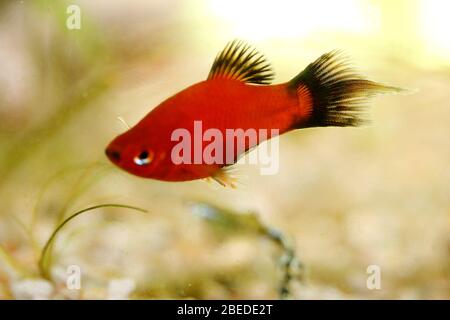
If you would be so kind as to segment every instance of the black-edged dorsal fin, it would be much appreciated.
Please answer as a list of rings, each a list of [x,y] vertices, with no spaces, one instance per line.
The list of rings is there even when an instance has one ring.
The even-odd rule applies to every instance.
[[[208,76],[208,79],[211,79],[221,77],[239,80],[248,83],[261,84],[265,85],[270,84],[274,76],[270,65],[266,60],[264,56],[258,52],[258,51],[242,41],[235,40],[228,43],[224,49],[219,53],[215,60]]]

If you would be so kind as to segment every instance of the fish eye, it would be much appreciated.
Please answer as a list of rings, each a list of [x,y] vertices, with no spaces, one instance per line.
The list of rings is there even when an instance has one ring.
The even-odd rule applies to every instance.
[[[138,156],[134,157],[134,163],[140,166],[149,164],[152,160],[152,157],[150,153],[146,150],[143,150]]]

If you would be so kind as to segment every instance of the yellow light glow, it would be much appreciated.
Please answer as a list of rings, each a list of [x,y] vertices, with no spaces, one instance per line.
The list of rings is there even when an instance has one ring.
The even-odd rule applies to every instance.
[[[378,10],[366,2],[351,0],[332,1],[328,0],[301,1],[297,0],[278,0],[274,1],[256,0],[211,0],[207,2],[213,14],[226,23],[240,36],[255,39],[275,37],[280,38],[302,37],[316,31],[344,31],[348,33],[360,33],[369,32],[378,26]]]
[[[440,50],[442,55],[448,55],[450,52],[450,20],[449,16],[450,8],[450,2],[446,0],[422,0],[422,8],[421,6],[423,33],[426,41],[431,50]]]

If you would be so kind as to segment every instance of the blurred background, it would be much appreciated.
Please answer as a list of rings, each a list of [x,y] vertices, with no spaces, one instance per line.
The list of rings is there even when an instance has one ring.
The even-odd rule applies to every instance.
[[[444,0],[353,0],[331,1],[192,0],[66,1],[32,0],[28,1],[0,1],[0,299],[29,298],[144,298],[279,299],[279,285],[283,275],[280,248],[254,227],[236,228],[231,224],[212,223],[191,204],[199,203],[220,208],[245,224],[249,212],[256,213],[260,223],[278,230],[289,240],[304,268],[303,276],[291,279],[289,297],[294,299],[333,298],[449,299],[450,145],[450,36],[449,3]],[[361,128],[321,128],[292,132],[280,138],[280,172],[275,176],[260,176],[258,166],[240,166],[241,185],[235,190],[200,181],[172,183],[137,178],[111,166],[104,155],[104,148],[111,139],[126,129],[118,117],[133,125],[165,98],[193,83],[205,79],[215,56],[230,39],[244,39],[264,53],[276,72],[276,82],[286,82],[322,53],[337,48],[343,49],[369,78],[413,90],[412,94],[379,97],[373,101],[371,125]],[[104,203],[128,204],[148,209],[147,215],[120,208],[102,208],[80,216],[65,226],[52,247],[54,254],[46,280],[37,266],[42,248],[56,226],[77,210]],[[70,265],[81,267],[81,290],[68,290],[65,284]],[[381,289],[367,289],[368,266],[379,266],[381,273]],[[79,30],[68,28],[73,11],[68,10],[69,5],[77,5],[81,15]]]

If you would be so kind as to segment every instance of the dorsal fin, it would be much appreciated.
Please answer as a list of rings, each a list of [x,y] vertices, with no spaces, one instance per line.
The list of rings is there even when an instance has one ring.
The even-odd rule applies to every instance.
[[[249,45],[241,41],[235,40],[228,43],[224,49],[219,53],[215,60],[208,76],[208,79],[211,79],[221,77],[239,80],[247,83],[262,84],[266,85],[271,83],[274,76],[270,64],[266,61],[265,57]]]

